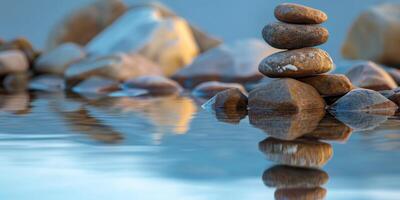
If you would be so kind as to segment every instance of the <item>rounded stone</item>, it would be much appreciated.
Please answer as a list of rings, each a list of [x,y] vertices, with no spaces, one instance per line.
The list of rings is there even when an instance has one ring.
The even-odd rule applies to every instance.
[[[333,62],[331,58],[328,53],[323,50],[316,48],[303,48],[299,49],[286,51],[276,53],[269,56],[262,61],[259,66],[259,71],[265,75],[272,78],[293,77],[305,77],[325,73],[329,71],[333,68]]]
[[[183,89],[181,87],[178,83],[172,80],[162,76],[150,75],[146,76],[142,76],[129,80],[122,85],[122,88],[127,90],[134,89],[142,89],[147,90],[150,95],[167,95],[180,93]]]
[[[275,9],[274,13],[276,18],[281,21],[290,23],[303,24],[319,24],[325,22],[328,18],[328,16],[323,12],[319,10],[309,7],[302,5],[291,3],[284,3],[279,5],[275,8]]]
[[[300,48],[317,46],[323,44],[327,41],[329,37],[329,33],[327,29],[321,26],[317,25],[308,25],[294,24],[290,24],[279,22],[274,22],[276,23],[271,23],[264,27],[262,34],[265,41],[273,47],[280,49],[298,49]]]
[[[241,84],[235,83],[227,83],[215,81],[208,81],[210,82],[205,82],[200,84],[193,89],[192,93],[194,96],[201,97],[212,97],[218,93],[225,90],[235,88],[239,89],[243,94],[247,94],[246,90],[244,88]]]
[[[346,76],[339,74],[321,74],[315,76],[299,79],[299,81],[306,83],[314,87],[321,95],[326,97],[329,96],[339,96],[344,95],[351,91],[354,87],[350,81]]]

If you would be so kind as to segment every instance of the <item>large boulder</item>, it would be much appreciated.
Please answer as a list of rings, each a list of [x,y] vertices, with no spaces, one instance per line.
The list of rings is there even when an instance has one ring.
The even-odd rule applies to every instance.
[[[319,110],[325,108],[325,102],[319,94],[316,89],[309,85],[296,80],[288,78],[278,79],[271,82],[271,83],[262,85],[253,90],[249,94],[249,109],[261,110],[282,111],[294,112],[295,113],[306,110]]]
[[[357,64],[350,69],[346,74],[346,75],[350,80],[353,84],[355,86],[362,88],[374,90],[378,91],[383,90],[389,90],[397,88],[397,84],[389,74],[382,68],[376,64],[372,62],[362,62],[364,63]]]
[[[352,25],[342,49],[342,53],[346,58],[353,59],[371,60],[380,63],[390,65],[400,65],[400,57],[397,55],[400,50],[400,4],[383,4],[369,9],[361,14]]]
[[[94,37],[119,17],[127,10],[127,6],[120,0],[96,0],[95,2],[84,7],[74,12],[70,15],[66,17],[51,30],[47,45],[48,49],[52,49],[58,46],[63,43],[69,42],[73,42],[81,45],[85,45]]]
[[[216,48],[210,50],[202,54],[194,60],[192,64],[184,68],[174,75],[173,78],[186,88],[192,88],[201,83],[209,81],[232,82],[237,82],[242,83],[260,80],[264,77],[258,70],[258,65],[263,58],[279,50],[270,47],[260,40],[254,39],[246,39],[248,40],[243,40],[232,43],[224,44]]]

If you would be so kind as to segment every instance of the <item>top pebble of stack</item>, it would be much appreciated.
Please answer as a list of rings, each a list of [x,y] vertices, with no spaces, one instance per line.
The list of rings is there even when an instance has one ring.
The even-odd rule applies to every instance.
[[[279,20],[283,22],[298,24],[320,24],[324,22],[328,19],[328,16],[323,12],[319,10],[309,7],[297,4],[289,3],[285,3],[276,7],[275,12],[275,17]]]

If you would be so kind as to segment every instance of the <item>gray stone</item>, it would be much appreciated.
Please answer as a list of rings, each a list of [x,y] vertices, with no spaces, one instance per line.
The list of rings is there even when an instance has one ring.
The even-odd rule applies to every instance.
[[[42,75],[32,79],[29,84],[29,89],[31,90],[35,90],[49,92],[59,92],[64,91],[65,87],[65,82],[63,78],[59,76],[53,75]]]
[[[74,87],[73,86],[72,91],[77,93],[84,94],[105,94],[113,92],[119,90],[119,82],[114,80],[107,79],[99,77],[92,77],[90,78],[85,80],[80,83]]]
[[[211,81],[209,82],[205,82],[200,84],[192,90],[192,94],[197,97],[209,98],[212,97],[218,93],[225,90],[235,88],[239,89],[243,94],[247,95],[247,93],[243,86],[241,84],[235,83],[226,83],[215,81]]]
[[[176,82],[172,80],[162,76],[141,76],[134,79],[129,80],[124,83],[123,82],[122,88],[125,90],[137,89],[144,90],[148,91],[148,94],[153,95],[164,95],[179,94],[183,90],[180,85]]]

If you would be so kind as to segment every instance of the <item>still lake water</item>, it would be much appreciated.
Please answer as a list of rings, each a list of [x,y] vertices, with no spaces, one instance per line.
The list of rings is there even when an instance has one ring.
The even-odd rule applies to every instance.
[[[67,94],[22,93],[0,96],[0,171],[0,199],[7,199],[146,199],[273,199],[275,191],[278,195],[290,195],[292,191],[266,187],[263,181],[263,173],[278,164],[267,159],[261,149],[258,144],[269,136],[265,132],[252,126],[247,116],[238,124],[225,123],[200,107],[200,102],[188,96],[150,99],[117,98],[109,99],[98,99]],[[347,140],[340,142],[329,142],[333,155],[321,169],[315,171],[315,177],[304,178],[304,184],[313,185],[313,180],[322,174],[329,175],[328,182],[313,192],[326,190],[326,199],[400,199],[400,133],[400,120],[393,118],[384,122],[379,117],[380,125],[372,129],[352,132]],[[202,27],[207,31],[228,41],[249,37],[259,37],[261,28],[266,22],[273,21],[272,11],[274,6],[284,1],[254,0],[250,5],[248,1],[208,0],[201,1],[167,0],[163,2],[194,23]],[[39,48],[43,47],[48,29],[58,21],[62,15],[90,1],[18,0],[1,0],[0,13],[0,36],[9,39],[19,35],[27,36]],[[361,10],[377,3],[398,1],[360,0],[349,1],[341,0],[330,2],[313,0],[307,1],[293,1],[325,9],[331,18],[326,25],[332,34],[330,41],[323,46],[337,61],[341,60],[339,50],[347,29]],[[306,189],[298,189],[296,194],[313,193]]]

